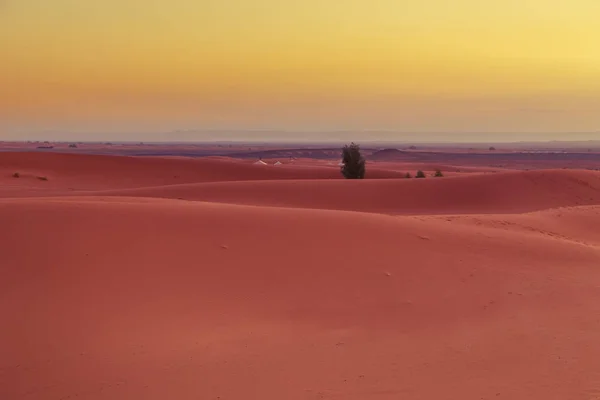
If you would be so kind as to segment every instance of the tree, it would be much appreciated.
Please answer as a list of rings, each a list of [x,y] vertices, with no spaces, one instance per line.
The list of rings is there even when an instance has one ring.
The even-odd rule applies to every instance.
[[[437,169],[435,172],[435,175],[433,176],[438,177],[442,177],[444,176],[441,170]]]
[[[343,165],[341,168],[341,172],[343,176],[347,179],[364,179],[365,173],[365,160],[360,153],[360,146],[352,142],[350,145],[345,145],[342,151],[342,161]]]
[[[407,172],[405,176],[406,179],[408,179],[412,178],[412,175],[411,174]]]
[[[419,170],[416,175],[416,178],[426,178],[426,177],[425,173],[421,170]]]
[[[497,149],[493,146],[491,146],[490,148],[489,146],[489,151],[494,151]]]

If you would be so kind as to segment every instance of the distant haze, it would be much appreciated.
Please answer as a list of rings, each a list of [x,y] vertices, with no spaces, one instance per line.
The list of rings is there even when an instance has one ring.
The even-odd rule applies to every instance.
[[[261,130],[243,131],[214,130],[208,131],[193,131],[154,132],[150,131],[138,132],[126,132],[48,131],[33,132],[23,131],[3,134],[0,140],[19,141],[43,141],[47,140],[71,142],[87,141],[92,142],[96,141],[129,142],[144,142],[148,143],[157,142],[173,143],[182,142],[246,142],[297,143],[334,143],[354,141],[361,143],[438,143],[491,143],[546,142],[556,141],[560,143],[588,142],[593,141],[596,145],[600,145],[600,133],[576,133],[572,132],[562,133],[487,132],[422,132],[412,133],[388,131],[268,131]]]
[[[114,0],[92,1],[68,0],[0,0],[0,35],[2,42],[0,69],[0,140],[190,140],[335,140],[339,139],[451,141],[600,140],[600,32],[598,0],[530,0],[526,1],[436,0],[411,1],[403,0],[288,1],[272,0]]]

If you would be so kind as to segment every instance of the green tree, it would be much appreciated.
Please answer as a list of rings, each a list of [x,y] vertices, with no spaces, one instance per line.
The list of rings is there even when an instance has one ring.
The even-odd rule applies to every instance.
[[[343,176],[347,179],[364,179],[365,173],[365,160],[362,156],[360,152],[360,146],[352,142],[350,145],[345,145],[342,151],[342,161],[343,165],[341,168],[341,172]]]

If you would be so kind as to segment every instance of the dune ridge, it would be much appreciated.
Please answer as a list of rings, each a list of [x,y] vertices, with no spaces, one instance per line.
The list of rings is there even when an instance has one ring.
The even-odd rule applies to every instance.
[[[51,183],[45,187],[64,189],[72,187],[85,190],[113,189],[163,185],[183,183],[259,180],[320,179],[342,179],[338,166],[307,165],[288,163],[280,166],[268,165],[255,165],[251,162],[222,157],[179,158],[169,157],[144,157],[101,155],[56,153],[0,152],[0,182],[13,185],[20,183],[10,179],[16,171],[25,177],[47,176]],[[403,176],[403,172],[374,168],[369,173],[370,179],[382,179]],[[28,186],[35,185],[35,182],[28,182]]]
[[[528,212],[559,207],[600,204],[600,171],[572,170],[507,171],[493,173],[474,173],[435,179],[397,179],[401,172],[380,169],[374,172],[380,179],[368,179],[364,181],[342,180],[337,167],[296,165],[272,166],[258,166],[229,159],[201,159],[109,156],[41,153],[0,153],[0,171],[4,171],[3,185],[0,191],[0,197],[15,197],[75,195],[99,195],[171,198],[237,204],[358,211],[395,214],[512,213]],[[11,171],[21,172],[21,178],[13,179]],[[49,177],[49,181],[38,181],[39,176]]]
[[[228,182],[176,185],[94,193],[104,195],[173,198],[237,204],[306,208],[333,209],[381,213],[404,214],[502,213],[519,213],[559,207],[600,204],[600,173],[593,171],[574,171],[551,170],[547,171],[521,171],[438,179],[406,179],[329,181],[325,180],[301,180]]]

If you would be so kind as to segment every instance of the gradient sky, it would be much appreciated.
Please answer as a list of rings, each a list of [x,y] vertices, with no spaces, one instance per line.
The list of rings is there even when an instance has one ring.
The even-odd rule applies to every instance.
[[[106,137],[144,141],[154,132],[182,129],[355,131],[386,130],[405,132],[469,132],[467,140],[502,140],[502,132],[544,132],[539,139],[578,139],[563,132],[600,132],[600,0],[300,0],[0,0],[0,139],[25,139],[34,132],[53,131],[57,139],[99,139]],[[600,138],[588,133],[585,138]]]

